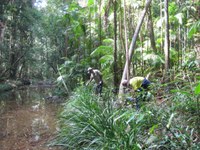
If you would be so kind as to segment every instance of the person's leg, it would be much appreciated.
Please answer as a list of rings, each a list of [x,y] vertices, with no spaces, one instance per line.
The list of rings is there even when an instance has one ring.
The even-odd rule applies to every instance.
[[[100,83],[99,88],[98,94],[101,96],[102,92],[103,85],[101,84]]]
[[[98,93],[101,97],[103,85],[103,82],[100,82],[97,86],[97,95]]]

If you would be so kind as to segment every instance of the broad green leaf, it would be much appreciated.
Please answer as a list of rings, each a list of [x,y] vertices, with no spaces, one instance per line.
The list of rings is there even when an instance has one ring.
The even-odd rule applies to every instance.
[[[197,96],[200,92],[200,82],[197,87],[195,89],[195,93]]]
[[[93,5],[94,5],[94,0],[88,0],[88,5],[87,3],[88,7],[89,7]]]
[[[192,25],[190,29],[188,34],[189,38],[192,38],[194,34],[195,34],[199,33],[197,32],[200,31],[200,20],[198,21]]]
[[[114,40],[112,39],[104,39],[103,42],[105,45],[110,45],[111,47],[114,43]]]
[[[112,54],[112,47],[108,46],[100,46],[94,50],[90,55],[93,56],[98,56],[103,55]]]
[[[106,55],[100,58],[100,63],[107,63],[105,64],[112,63],[114,60],[113,55]]]

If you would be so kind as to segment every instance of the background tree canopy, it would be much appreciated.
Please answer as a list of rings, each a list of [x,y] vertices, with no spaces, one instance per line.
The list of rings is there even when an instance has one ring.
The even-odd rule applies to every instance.
[[[85,70],[89,65],[102,71],[107,84],[115,86],[119,86],[119,82],[121,78],[126,59],[126,47],[129,47],[139,19],[145,6],[145,1],[139,1],[87,0],[56,1],[52,0],[42,1],[9,1],[1,1],[1,12],[0,23],[1,27],[0,34],[0,63],[1,79],[5,79],[10,78],[15,79],[19,78],[52,79],[59,76],[58,71],[65,75],[65,78],[72,76],[75,84],[86,79]],[[170,70],[164,71],[177,70],[181,73],[189,69],[190,71],[198,70],[199,62],[199,30],[200,26],[199,19],[199,2],[190,0],[184,1],[178,0],[177,2],[169,1],[168,5],[169,17],[169,46]],[[168,62],[165,62],[164,44],[165,38],[164,1],[153,1],[150,6],[145,17],[134,48],[133,56],[130,61],[130,76],[145,75],[150,72],[154,74],[161,73],[164,77],[163,66]],[[67,71],[69,67],[71,71]],[[73,79],[69,78],[67,80]]]

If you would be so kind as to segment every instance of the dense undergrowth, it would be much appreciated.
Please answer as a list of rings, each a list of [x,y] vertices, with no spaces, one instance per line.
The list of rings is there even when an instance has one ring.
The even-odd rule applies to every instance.
[[[21,81],[9,80],[8,80],[4,82],[0,82],[0,93],[2,93],[6,91],[9,91],[20,86],[26,85],[22,82]]]
[[[156,150],[170,149],[178,150],[189,149],[193,150],[200,149],[200,143],[198,127],[199,120],[197,96],[190,94],[191,91],[185,92],[178,89],[172,93],[165,94],[165,98],[168,100],[158,104],[155,96],[150,102],[142,102],[143,104],[139,111],[134,108],[128,107],[118,108],[114,107],[115,99],[114,95],[110,91],[105,91],[102,97],[98,97],[91,92],[91,89],[83,87],[78,87],[75,91],[68,102],[65,103],[60,119],[61,129],[58,137],[53,144],[63,146],[64,149],[71,150],[80,150],[84,149],[93,150],[93,149],[100,150],[137,150],[141,149]]]

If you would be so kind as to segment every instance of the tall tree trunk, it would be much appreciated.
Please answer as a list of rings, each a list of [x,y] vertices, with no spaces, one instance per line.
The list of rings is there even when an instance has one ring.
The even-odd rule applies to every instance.
[[[109,0],[108,4],[105,9],[104,20],[104,27],[105,31],[107,34],[107,36],[109,36],[108,25],[109,21],[108,16],[109,18],[110,9],[111,7],[110,6],[112,2],[112,0]]]
[[[4,35],[5,28],[5,24],[4,23],[0,21],[0,43],[3,43]]]
[[[165,72],[167,73],[170,67],[170,58],[169,43],[169,23],[168,8],[168,0],[163,1],[165,2],[164,13],[165,11],[165,44],[164,42],[165,46],[164,44],[165,59]]]
[[[146,5],[144,9],[140,19],[137,25],[134,35],[133,35],[131,43],[129,49],[129,60],[131,60],[133,53],[134,48],[136,43],[137,38],[142,25],[144,19],[147,11],[150,5],[152,0],[148,0],[146,3]],[[121,102],[121,98],[120,98],[123,93],[124,93],[122,83],[125,78],[126,80],[127,75],[128,63],[126,60],[125,66],[124,68],[122,77],[119,89],[119,100],[117,102],[118,104],[122,104]]]
[[[101,7],[102,3],[101,5],[101,0],[100,0],[99,5],[99,45],[103,44],[102,43],[102,25],[101,12]]]
[[[91,8],[88,9],[90,9],[89,12],[89,23],[90,21],[89,26],[89,43],[88,48],[89,50],[88,55],[90,55],[92,51],[92,19]]]
[[[164,48],[163,47],[163,27],[161,22],[161,30],[160,28],[161,32],[160,30],[161,34],[161,38],[160,49]],[[163,16],[162,13],[162,0],[160,0],[160,18],[161,20]]]
[[[182,65],[182,58],[180,54],[181,48],[181,25],[179,25],[178,31],[179,29],[178,40],[178,67],[181,63]]]
[[[114,5],[114,54],[113,52],[114,59],[114,63],[113,67],[114,73],[113,77],[114,79],[113,78],[114,82],[114,87],[117,88],[118,86],[118,78],[117,74],[118,76],[117,69],[118,71],[117,62],[117,1],[115,0],[113,1]]]
[[[127,35],[127,31],[126,16],[126,0],[124,0],[124,33],[125,45],[126,55],[127,69],[128,67],[127,72],[127,78],[126,76],[127,80],[129,80],[129,76],[130,72],[128,71],[130,71],[129,66],[130,62],[129,57],[128,44]]]
[[[157,53],[157,49],[156,46],[154,33],[153,24],[151,11],[151,7],[149,8],[148,19],[148,26],[149,36],[150,38],[151,46],[155,53]]]

